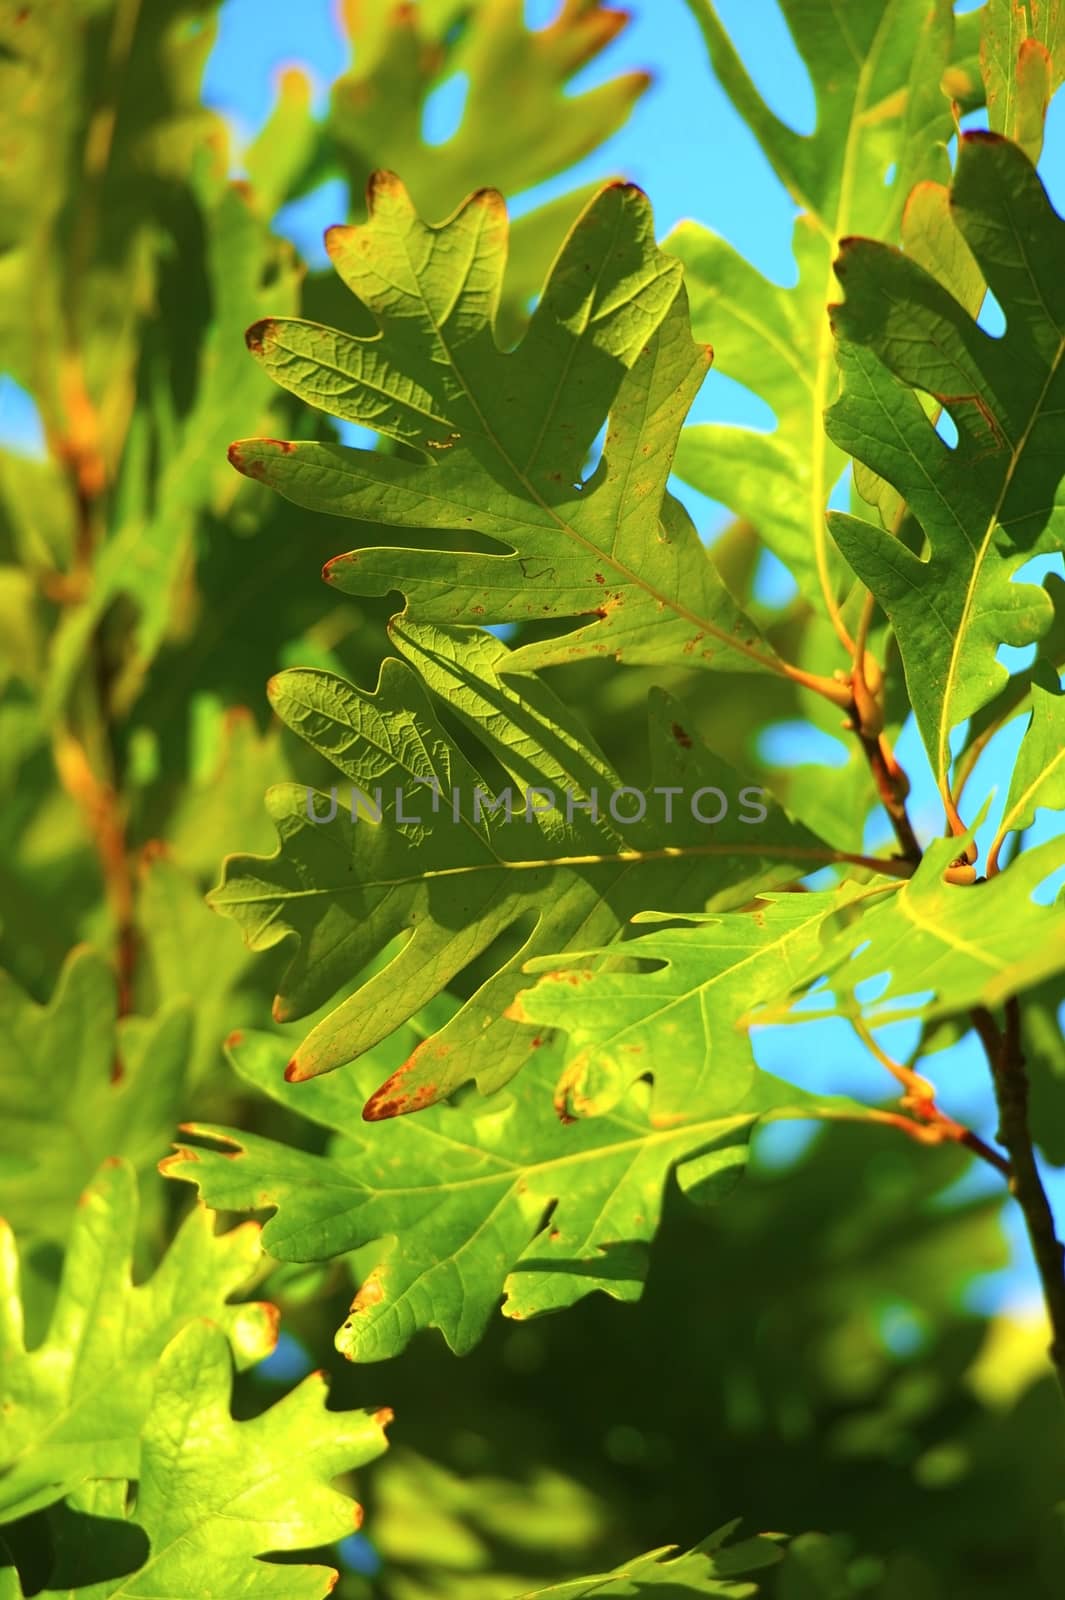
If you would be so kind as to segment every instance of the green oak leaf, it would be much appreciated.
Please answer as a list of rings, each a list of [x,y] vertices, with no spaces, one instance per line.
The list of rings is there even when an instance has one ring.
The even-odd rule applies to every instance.
[[[875,1026],[913,1016],[927,1023],[978,1006],[992,1007],[1065,972],[1065,900],[1046,906],[1030,896],[1065,863],[1065,843],[1059,838],[1022,853],[1008,868],[988,880],[962,886],[944,881],[944,870],[958,852],[959,840],[934,840],[911,880],[891,889],[845,929],[826,940],[822,951],[797,978],[790,978],[777,999],[748,1011],[745,1023],[799,1022],[826,1015],[861,1016]],[[797,1004],[822,977],[834,1002],[826,1007]],[[856,992],[863,983],[880,979],[876,999],[863,1002]]]
[[[847,462],[844,454],[825,434],[822,414],[839,389],[831,336],[824,309],[835,288],[831,263],[838,239],[852,233],[893,240],[898,234],[904,204],[915,184],[950,174],[945,145],[953,131],[950,103],[939,82],[955,51],[951,0],[866,0],[844,7],[826,7],[822,0],[782,0],[781,11],[810,77],[816,103],[816,126],[810,135],[796,133],[765,104],[710,0],[688,0],[703,33],[717,78],[801,211],[793,237],[798,280],[793,287],[771,281],[723,239],[697,223],[685,221],[666,239],[666,248],[684,262],[695,336],[715,340],[715,368],[762,396],[776,416],[773,431],[705,422],[683,430],[675,466],[683,479],[753,523],[769,548],[790,568],[806,598],[822,593],[836,605],[842,595],[844,572],[824,526],[826,501]]]
[[[1053,608],[1053,620],[1050,627],[1040,640],[1037,657],[1031,665],[1013,673],[1002,689],[967,724],[961,746],[958,751],[954,777],[955,795],[968,777],[977,760],[995,733],[1021,714],[1032,711],[1036,684],[1058,681],[1065,664],[1065,579],[1051,571],[1044,576],[1043,584]]]
[[[1038,681],[1032,681],[1030,692],[1032,709],[1011,778],[1004,811],[988,861],[989,872],[996,864],[1001,844],[1009,833],[1025,830],[1032,825],[1039,809],[1065,810],[1065,696],[1056,677],[1048,674],[1046,687]]]
[[[363,198],[375,169],[399,172],[416,206],[426,214],[447,215],[486,183],[516,199],[598,148],[625,120],[650,80],[644,71],[625,71],[582,91],[574,87],[574,75],[593,64],[626,28],[627,14],[601,0],[566,0],[550,23],[535,30],[527,26],[520,3],[511,0],[473,7],[444,1],[405,7],[343,5],[340,13],[352,47],[352,66],[334,82],[326,117],[318,128],[294,111],[293,97],[308,92],[294,83],[280,103],[269,134],[271,153],[292,130],[317,144],[298,158],[299,176],[289,200],[339,172],[348,186],[355,220],[361,220]],[[517,337],[567,229],[599,185],[586,183],[526,210],[512,226],[498,325],[506,343]],[[457,129],[442,143],[427,144],[423,132],[427,105],[435,88],[464,81],[466,92]],[[344,318],[333,278],[312,272],[304,299],[305,314],[324,323]],[[293,171],[290,142],[268,176],[270,182],[279,164]],[[249,168],[254,179],[266,164],[265,155]]]
[[[570,81],[624,31],[629,17],[599,0],[567,0],[551,23],[537,30],[527,27],[520,4],[479,6],[464,29],[451,27],[462,6],[390,8],[347,5],[344,13],[353,51],[352,66],[334,82],[322,140],[333,147],[319,156],[320,169],[332,155],[355,195],[363,192],[374,170],[385,167],[403,174],[417,206],[451,212],[474,190],[487,185],[514,196],[567,169],[602,144],[624,121],[650,80],[645,72],[624,72],[583,92],[570,93]],[[423,139],[424,104],[435,84],[462,73],[469,85],[458,127],[446,141],[430,146]]]
[[[1017,148],[992,134],[965,134],[951,193],[952,215],[1007,317],[1002,338],[988,336],[937,281],[897,251],[864,239],[845,241],[836,267],[847,298],[832,311],[845,390],[825,420],[832,437],[894,486],[924,530],[930,552],[923,558],[883,529],[844,513],[830,513],[831,531],[851,565],[883,606],[896,631],[915,715],[938,781],[945,783],[950,763],[950,732],[997,695],[1009,676],[995,656],[1000,644],[1024,646],[1048,632],[1054,613],[1046,590],[1012,580],[1030,557],[1062,548],[1060,414],[1065,402],[1065,280],[1055,267],[1065,245],[1065,230],[1030,163]],[[954,449],[938,437],[917,393],[930,395],[950,412],[960,436]]]
[[[238,922],[251,946],[262,951],[295,934],[299,945],[274,1004],[277,1021],[297,1019],[320,1006],[398,935],[405,941],[386,966],[319,1022],[293,1056],[288,1075],[299,1080],[339,1067],[388,1035],[483,955],[489,968],[465,1004],[371,1097],[366,1116],[384,1118],[444,1098],[473,1077],[486,1093],[513,1076],[534,1046],[533,1030],[504,1015],[520,986],[524,960],[614,941],[649,900],[667,911],[741,902],[752,889],[797,876],[814,864],[844,859],[694,742],[668,697],[656,691],[650,707],[651,772],[641,788],[623,782],[572,710],[534,677],[513,688],[508,647],[486,632],[394,623],[391,638],[415,668],[388,658],[372,694],[326,672],[288,671],[273,679],[270,698],[280,717],[349,779],[361,811],[296,785],[277,786],[267,798],[282,843],[273,858],[231,856],[210,901]],[[484,776],[443,728],[421,684],[472,732],[487,757]],[[762,796],[756,810],[743,797]]]
[[[742,1581],[752,1573],[775,1566],[785,1558],[778,1536],[756,1536],[733,1543],[727,1543],[739,1520],[729,1523],[686,1554],[675,1555],[676,1546],[663,1547],[625,1563],[610,1572],[526,1592],[513,1600],[585,1600],[593,1596],[608,1600],[630,1596],[650,1600],[681,1600],[685,1595],[718,1597],[722,1600],[750,1600],[764,1592],[759,1584]]]
[[[177,1333],[200,1318],[210,1318],[229,1340],[239,1367],[267,1356],[276,1341],[277,1317],[272,1305],[226,1303],[254,1275],[261,1256],[258,1225],[250,1222],[225,1234],[214,1234],[214,1218],[201,1206],[187,1216],[154,1274],[135,1286],[131,1278],[137,1207],[136,1179],[129,1164],[110,1159],[84,1194],[72,1228],[50,1324],[41,1343],[25,1349],[15,1236],[6,1222],[0,1223],[0,1348],[2,1355],[0,1422],[0,1520],[9,1521],[57,1500],[89,1478],[138,1478],[139,1437],[150,1409],[157,1362]]]
[[[368,337],[295,320],[270,319],[249,329],[248,345],[274,379],[309,403],[410,446],[402,455],[256,438],[231,446],[233,465],[301,505],[377,525],[439,533],[442,547],[358,550],[330,562],[325,576],[343,591],[374,596],[402,590],[411,620],[477,624],[581,618],[576,630],[526,644],[509,659],[511,672],[606,655],[630,663],[684,662],[685,666],[786,674],[787,670],[719,578],[687,514],[666,488],[679,425],[706,372],[710,353],[691,339],[680,265],[656,249],[648,200],[629,184],[608,186],[583,212],[563,245],[522,342],[511,353],[500,349],[492,332],[507,246],[502,199],[492,191],[477,193],[439,228],[421,223],[398,178],[378,174],[366,226],[330,229],[327,241],[336,269],[380,330]],[[609,412],[603,457],[589,475],[584,462]]]
[[[280,1261],[316,1261],[375,1244],[372,1266],[337,1337],[337,1347],[353,1361],[383,1360],[400,1352],[419,1328],[438,1327],[453,1351],[466,1352],[481,1338],[502,1294],[504,1316],[524,1318],[573,1304],[596,1289],[624,1302],[639,1298],[670,1172],[693,1199],[703,1204],[727,1193],[742,1170],[751,1129],[762,1115],[862,1114],[851,1102],[815,1098],[759,1072],[744,1099],[720,1114],[709,1088],[684,1124],[655,1125],[646,1084],[637,1084],[609,1113],[563,1124],[551,1106],[551,1090],[558,1062],[536,1060],[507,1091],[367,1127],[362,1103],[383,1062],[403,1058],[406,1030],[352,1070],[293,1085],[281,1079],[287,1044],[273,1034],[248,1034],[231,1045],[231,1058],[242,1079],[335,1134],[326,1154],[316,1154],[244,1131],[191,1122],[185,1131],[205,1144],[184,1144],[163,1164],[166,1174],[196,1184],[207,1202],[224,1210],[274,1209],[264,1229],[264,1247]]]
[[[69,1541],[60,1517],[55,1569],[41,1600],[261,1600],[324,1600],[336,1585],[337,1571],[317,1565],[264,1562],[260,1555],[307,1550],[345,1538],[361,1521],[361,1508],[332,1481],[374,1459],[383,1451],[389,1412],[327,1410],[325,1375],[314,1373],[267,1410],[249,1420],[235,1421],[229,1412],[233,1362],[223,1333],[202,1319],[187,1324],[161,1354],[150,1406],[142,1425],[133,1506],[123,1481],[94,1481],[69,1498],[70,1508],[81,1514]],[[136,1531],[149,1547],[132,1571],[128,1554]],[[109,1576],[87,1588],[82,1586],[88,1559]],[[86,1517],[92,1517],[90,1553],[85,1552]]]
[[[984,82],[989,127],[1015,141],[1034,164],[1042,151],[1045,117],[1050,100],[1065,78],[1065,13],[1058,0],[987,0],[981,10],[980,68]]]
[[[65,1238],[81,1191],[107,1156],[122,1155],[141,1171],[155,1164],[177,1119],[191,1047],[192,1015],[186,1004],[170,1003],[154,1018],[128,1017],[118,1022],[114,969],[100,953],[83,946],[68,957],[50,1004],[41,1008],[5,973],[0,972],[0,1210],[21,1237],[59,1241]]]
[[[653,970],[621,971],[575,965],[608,954],[603,951],[571,952],[565,965],[553,972],[545,958],[526,964],[529,971],[546,973],[536,985],[520,993],[513,1010],[530,1023],[567,1032],[571,1051],[556,1100],[567,1113],[592,1112],[611,1103],[636,1068],[650,1075],[655,1085],[654,1112],[658,1125],[681,1119],[708,1096],[716,1106],[740,1102],[758,1076],[749,1038],[736,1027],[736,1017],[765,997],[778,993],[782,982],[805,971],[821,949],[826,921],[846,908],[860,909],[863,899],[875,903],[884,890],[847,883],[838,890],[799,894],[761,895],[752,910],[684,920],[686,925],[648,932],[624,947],[626,955],[658,964]],[[659,920],[655,913],[641,913],[633,920],[640,925]]]
[[[458,1473],[434,1458],[402,1448],[392,1448],[373,1472],[370,1513],[373,1544],[400,1600],[499,1600],[505,1589],[543,1582],[545,1570],[559,1575],[589,1561],[588,1549],[602,1550],[611,1523],[606,1501],[577,1478],[550,1466],[524,1461],[518,1477],[480,1471]]]

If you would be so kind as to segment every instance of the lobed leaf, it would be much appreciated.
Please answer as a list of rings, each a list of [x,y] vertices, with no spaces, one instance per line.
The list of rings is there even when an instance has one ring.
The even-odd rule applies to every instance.
[[[684,263],[696,337],[714,337],[717,369],[759,395],[775,413],[772,431],[705,422],[684,429],[675,468],[686,481],[751,522],[770,549],[791,569],[805,598],[821,595],[836,608],[846,592],[846,577],[823,520],[828,497],[847,463],[842,450],[824,434],[823,413],[839,387],[824,308],[833,291],[832,259],[837,239],[850,234],[895,239],[905,202],[915,184],[948,177],[947,141],[953,131],[950,103],[939,82],[956,52],[951,0],[862,0],[861,4],[827,8],[820,0],[781,0],[781,11],[810,80],[817,112],[813,132],[798,134],[766,105],[710,0],[689,0],[722,86],[800,210],[793,243],[798,278],[793,287],[770,281],[723,239],[695,222],[682,222],[665,243]]]
[[[301,1017],[324,1002],[398,935],[405,940],[389,962],[316,1026],[292,1058],[287,1075],[301,1080],[335,1068],[380,1041],[483,956],[488,971],[455,1016],[376,1091],[365,1109],[370,1119],[396,1115],[444,1098],[473,1077],[486,1093],[513,1076],[534,1046],[533,1030],[504,1015],[522,983],[521,964],[532,956],[609,943],[623,936],[628,920],[651,901],[668,910],[741,901],[752,888],[780,881],[811,863],[842,859],[690,738],[666,695],[652,697],[650,784],[625,785],[571,710],[533,677],[512,688],[508,647],[486,633],[404,624],[392,628],[393,641],[417,670],[389,658],[372,694],[323,672],[291,671],[273,680],[271,695],[277,714],[353,783],[355,811],[294,785],[275,788],[267,799],[282,842],[273,858],[230,857],[211,903],[238,921],[251,947],[264,950],[295,934],[300,942],[274,1005],[278,1021]],[[476,738],[492,776],[483,775],[439,723],[418,677]]]
[[[640,1596],[647,1600],[666,1600],[673,1596],[700,1595],[718,1597],[722,1600],[750,1600],[764,1592],[759,1584],[739,1580],[782,1562],[784,1555],[778,1537],[761,1535],[731,1544],[725,1542],[739,1524],[733,1521],[686,1554],[674,1556],[675,1546],[664,1547],[625,1563],[608,1573],[530,1591],[514,1600],[583,1600],[587,1597],[602,1596],[604,1600],[625,1596]]]
[[[265,1562],[260,1556],[312,1548],[344,1538],[361,1520],[360,1507],[331,1483],[336,1477],[375,1458],[384,1447],[383,1429],[391,1417],[387,1411],[328,1411],[324,1374],[314,1374],[261,1415],[239,1423],[230,1417],[231,1359],[222,1331],[203,1321],[192,1321],[171,1342],[160,1357],[150,1409],[142,1426],[135,1497],[122,1481],[96,1480],[69,1497],[69,1519],[59,1518],[55,1566],[42,1600],[269,1600],[324,1600],[336,1585],[337,1571],[317,1565]]]
[[[1034,164],[1042,149],[1045,118],[1050,99],[1065,78],[1065,14],[1058,0],[986,0],[982,13],[980,60],[990,129],[1014,140]]]
[[[120,1154],[141,1170],[155,1162],[177,1118],[191,1046],[192,1016],[186,1005],[170,1004],[153,1019],[127,1018],[118,1024],[115,976],[109,963],[96,951],[82,946],[68,958],[49,1006],[36,1006],[5,972],[0,975],[0,1205],[7,1220],[23,1238],[64,1240],[80,1194],[105,1158]]]
[[[736,1018],[817,961],[828,923],[845,909],[854,913],[894,888],[846,883],[837,890],[776,896],[760,893],[753,909],[701,918],[685,917],[685,925],[647,932],[625,946],[625,953],[640,960],[641,970],[615,971],[573,965],[607,954],[603,951],[572,952],[567,965],[552,972],[545,957],[528,964],[528,970],[546,972],[535,986],[520,993],[513,1010],[533,1024],[565,1030],[571,1049],[555,1101],[566,1111],[593,1111],[616,1095],[618,1082],[627,1083],[635,1061],[654,1081],[655,1119],[662,1124],[707,1101],[720,1106],[743,1099],[758,1074],[749,1038],[736,1027]],[[643,912],[633,920],[641,925],[667,919]],[[642,963],[659,963],[653,970],[643,970]]]
[[[998,851],[1005,837],[1012,832],[1022,832],[1033,824],[1039,809],[1065,810],[1065,694],[1056,675],[1046,674],[1046,686],[1037,680],[1032,681],[1030,691],[1032,709],[1010,781],[1004,812],[989,858],[989,871],[997,866]]]
[[[358,550],[329,563],[325,576],[344,592],[382,595],[402,590],[410,620],[476,624],[591,617],[573,632],[527,644],[510,659],[512,672],[607,655],[632,663],[662,663],[786,674],[783,663],[731,597],[703,549],[687,514],[666,488],[679,425],[711,358],[690,336],[680,266],[655,248],[649,205],[633,186],[611,185],[586,208],[564,244],[520,346],[505,354],[492,336],[505,255],[506,225],[499,195],[479,192],[439,228],[422,224],[398,178],[380,173],[373,182],[369,222],[364,227],[331,229],[328,244],[338,272],[378,325],[372,338],[272,318],[249,329],[248,344],[274,378],[308,402],[371,427],[415,450],[420,459],[320,444],[247,439],[230,447],[233,464],[301,505],[375,524],[488,539],[493,554],[448,548]],[[589,477],[583,464],[609,411],[610,423],[602,458]]]
[[[780,998],[747,1013],[747,1022],[797,1022],[828,1014],[862,1016],[875,1025],[914,1016],[928,1022],[979,1006],[993,1007],[1065,971],[1065,903],[1060,897],[1050,906],[1030,898],[1062,865],[1062,842],[1056,839],[1027,851],[995,877],[965,886],[944,881],[944,870],[958,850],[959,840],[934,840],[912,878],[865,911],[858,921],[828,940],[818,957],[781,989]],[[833,998],[828,1008],[799,1007],[798,1002],[822,976]],[[860,987],[877,979],[875,999],[858,997]]]
[[[227,1300],[254,1275],[261,1254],[258,1225],[249,1223],[220,1236],[214,1233],[214,1219],[201,1207],[190,1213],[172,1240],[166,1256],[148,1280],[135,1286],[131,1280],[137,1204],[136,1178],[129,1164],[111,1159],[85,1192],[72,1228],[56,1299],[46,1336],[34,1349],[25,1349],[15,1237],[6,1221],[0,1225],[3,1282],[0,1297],[0,1345],[3,1355],[3,1405],[0,1409],[0,1520],[8,1521],[58,1500],[89,1478],[138,1479],[140,1438],[150,1411],[158,1361],[173,1339],[197,1319],[209,1317],[228,1338],[239,1366],[246,1366],[270,1353],[277,1335],[275,1308],[261,1303],[230,1305]]]
[[[852,566],[883,606],[897,634],[913,708],[937,778],[943,783],[950,765],[950,732],[1000,692],[1009,674],[995,658],[999,644],[1025,645],[1047,633],[1054,614],[1046,591],[1013,578],[1030,557],[1063,548],[1059,418],[1065,399],[1065,286],[1054,264],[1065,247],[1065,223],[1054,213],[1035,171],[1019,149],[990,134],[965,134],[951,194],[952,215],[1007,317],[1003,337],[988,336],[942,286],[899,252],[867,240],[845,241],[837,268],[847,299],[833,311],[845,392],[825,419],[831,436],[893,485],[922,526],[930,550],[918,555],[885,530],[842,512],[829,514],[832,533]],[[950,412],[959,433],[954,449],[939,438],[915,391],[932,396]]]
[[[638,1085],[602,1117],[561,1123],[550,1105],[554,1063],[535,1061],[511,1089],[484,1101],[473,1098],[367,1129],[362,1101],[381,1066],[370,1058],[352,1071],[290,1086],[280,1080],[286,1045],[274,1035],[249,1034],[233,1042],[231,1057],[239,1074],[263,1092],[330,1130],[335,1136],[323,1156],[253,1134],[194,1122],[184,1130],[207,1144],[183,1145],[163,1164],[166,1174],[195,1184],[208,1202],[224,1210],[274,1209],[263,1233],[265,1247],[281,1261],[322,1260],[375,1243],[374,1262],[337,1337],[337,1347],[353,1361],[382,1360],[398,1353],[421,1327],[437,1327],[456,1354],[470,1350],[480,1339],[502,1293],[504,1315],[520,1319],[572,1304],[596,1289],[622,1301],[639,1298],[669,1174],[701,1204],[727,1192],[743,1168],[749,1132],[763,1113],[814,1115],[828,1103],[756,1072],[741,1101],[726,1092],[720,1105],[709,1086],[684,1123],[656,1124],[645,1085]],[[381,1058],[400,1056],[407,1043],[399,1036]]]

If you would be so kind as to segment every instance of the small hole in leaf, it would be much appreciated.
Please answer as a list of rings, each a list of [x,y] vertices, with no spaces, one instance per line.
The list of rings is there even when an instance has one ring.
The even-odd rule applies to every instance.
[[[944,408],[940,412],[939,416],[935,424],[935,430],[944,443],[952,450],[957,448],[959,434],[957,426],[948,411]]]

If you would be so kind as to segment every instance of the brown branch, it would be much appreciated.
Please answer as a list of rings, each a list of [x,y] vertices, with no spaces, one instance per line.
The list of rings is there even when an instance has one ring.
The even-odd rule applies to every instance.
[[[1008,1152],[1012,1168],[1010,1188],[1021,1209],[1042,1288],[1052,1336],[1048,1353],[1060,1385],[1065,1394],[1065,1248],[1057,1237],[1055,1221],[1037,1165],[1028,1118],[1029,1087],[1022,1047],[1020,1008],[1016,997],[1006,1002],[1004,1031],[1000,1031],[989,1011],[975,1008],[971,1018],[988,1056],[999,1115],[998,1141]]]
[[[922,857],[922,851],[913,829],[906,805],[910,785],[904,772],[895,760],[882,732],[874,736],[865,733],[856,722],[856,729],[879,795],[905,860],[914,864],[919,863]]]
[[[886,811],[904,860],[914,866],[921,861],[922,853],[908,814],[906,803],[910,790],[908,777],[898,763],[885,735],[882,698],[883,674],[879,664],[866,647],[869,632],[876,608],[875,596],[868,592],[862,608],[853,644],[852,666],[849,674],[838,673],[848,691],[847,715],[842,725],[857,735],[875,783],[880,801]]]

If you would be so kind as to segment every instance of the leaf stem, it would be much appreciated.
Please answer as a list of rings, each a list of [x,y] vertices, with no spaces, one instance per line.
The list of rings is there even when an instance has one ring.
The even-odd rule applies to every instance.
[[[851,689],[845,681],[814,674],[785,661],[783,667],[785,675],[794,682],[821,695],[832,703],[845,709],[850,707],[852,698]]]
[[[854,1018],[851,1025],[872,1054],[895,1078],[906,1091],[900,1101],[907,1115],[903,1120],[910,1135],[925,1143],[957,1142],[993,1167],[1008,1180],[1013,1176],[1009,1161],[973,1131],[942,1111],[936,1103],[936,1092],[932,1083],[909,1067],[896,1061],[884,1051],[861,1018]]]
[[[1004,1027],[1001,1032],[989,1010],[975,1007],[971,1017],[987,1054],[1000,1118],[997,1139],[1009,1153],[1012,1171],[1010,1188],[1021,1209],[1042,1288],[1051,1331],[1050,1358],[1061,1389],[1065,1395],[1065,1248],[1057,1237],[1055,1220],[1037,1165],[1029,1123],[1029,1086],[1022,1046],[1020,1006],[1016,997],[1006,1001]]]

